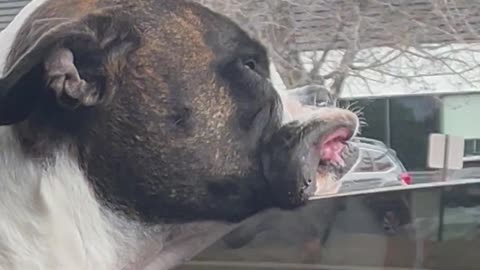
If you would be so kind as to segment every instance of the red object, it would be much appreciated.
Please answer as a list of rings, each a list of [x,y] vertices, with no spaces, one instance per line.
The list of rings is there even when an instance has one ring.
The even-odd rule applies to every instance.
[[[400,176],[400,178],[405,184],[410,185],[412,184],[412,178],[410,174],[408,173],[402,173]]]

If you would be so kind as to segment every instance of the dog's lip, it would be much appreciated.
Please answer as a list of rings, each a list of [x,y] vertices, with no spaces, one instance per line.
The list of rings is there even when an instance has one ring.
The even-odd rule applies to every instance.
[[[346,165],[344,160],[343,155],[349,144],[352,138],[354,138],[358,129],[353,125],[342,123],[333,126],[312,140],[311,138],[308,143],[310,147],[308,148],[310,160],[308,162],[311,167],[303,167],[305,171],[303,174],[306,175],[312,174],[308,171],[313,171],[316,175],[325,173],[327,167],[338,168],[342,168]],[[313,179],[308,184],[310,185]],[[307,185],[305,189],[309,188]],[[310,191],[308,194],[312,195]]]
[[[320,139],[314,149],[312,150],[316,155],[315,161],[319,161],[316,171],[314,183],[310,183],[310,196],[316,196],[330,194],[337,192],[339,185],[338,179],[348,172],[349,168],[347,168],[347,160],[354,156],[354,152],[349,152],[357,148],[351,143],[351,139],[356,135],[356,130],[348,129],[344,127],[338,127],[325,135],[324,138]]]
[[[324,194],[329,188],[325,188],[325,179],[318,179],[328,177],[329,174],[335,174],[335,176],[340,176],[338,170],[346,165],[343,158],[343,154],[351,140],[355,137],[359,129],[358,122],[344,121],[332,126],[325,130],[321,125],[310,131],[311,136],[306,135],[306,144],[308,145],[309,159],[305,161],[306,163],[302,168],[301,175],[305,176],[301,190],[302,196],[305,201],[310,197],[318,195],[320,189]],[[333,149],[329,154],[323,147],[333,143],[337,144],[337,148]],[[321,166],[322,162],[325,166]]]
[[[325,134],[318,142],[314,144],[314,150],[319,157],[321,162],[338,164],[344,167],[345,163],[342,157],[342,154],[345,149],[346,145],[350,139],[354,136],[355,132],[356,131],[343,126],[340,126]]]

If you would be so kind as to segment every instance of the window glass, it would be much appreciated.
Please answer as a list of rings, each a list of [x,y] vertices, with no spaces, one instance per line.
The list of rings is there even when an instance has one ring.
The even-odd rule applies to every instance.
[[[437,96],[411,96],[409,97],[397,97],[391,99],[391,136],[391,147],[396,150],[399,158],[404,164],[407,170],[416,171],[428,170],[427,161],[428,139],[430,134],[434,133],[441,132],[439,119],[441,106]]]
[[[182,269],[411,269],[447,270],[479,269],[480,260],[474,251],[480,247],[479,223],[480,143],[480,127],[473,119],[480,114],[480,64],[480,34],[475,29],[480,28],[480,5],[467,1],[328,1],[304,0],[282,1],[255,0],[235,1],[197,0],[237,21],[254,36],[265,43],[271,53],[272,83],[278,88],[298,93],[309,104],[327,91],[332,101],[329,105],[349,109],[357,114],[362,124],[357,140],[351,143],[357,150],[356,154],[348,156],[338,178],[329,179],[343,197],[316,200],[292,212],[270,211],[246,222]],[[433,142],[434,136],[441,136],[441,140]],[[322,89],[312,93],[304,89]]]
[[[162,231],[160,248],[184,260],[197,241],[188,237],[174,238],[190,234],[184,223],[211,218],[223,223],[244,214],[251,215],[232,231],[176,269],[187,270],[321,269],[326,270],[480,270],[480,0],[157,0],[36,0],[37,12],[28,11],[11,23],[30,0],[0,0],[0,71],[0,110],[25,121],[0,127],[1,136],[22,145],[15,151],[4,151],[16,161],[33,161],[25,170],[38,168],[45,178],[62,169],[83,168],[85,183],[106,196],[85,195],[99,200],[89,204],[108,216],[127,211],[118,220],[135,219],[135,228],[145,225],[152,234]],[[0,269],[8,269],[3,261],[5,235],[0,234]],[[143,242],[143,229],[124,238]],[[142,253],[137,250],[106,250],[105,254]],[[24,176],[1,166],[1,175]],[[0,151],[0,164],[19,165],[12,162]],[[112,151],[102,144],[110,135]],[[278,204],[289,209],[263,209]],[[200,4],[223,16],[218,16],[200,7]],[[19,46],[10,46],[13,40],[21,41]],[[93,160],[109,163],[105,168]],[[39,98],[23,101],[29,95]],[[22,181],[5,181],[21,185]],[[229,17],[238,27],[226,21]],[[295,207],[308,199],[303,207]],[[27,221],[21,227],[30,228]]]
[[[200,254],[192,261],[178,268],[178,270],[223,269],[405,269],[446,269],[464,270],[475,269],[480,263],[480,258],[477,251],[480,247],[480,183],[452,187],[411,190],[355,196],[344,198],[317,200],[296,211],[285,211],[273,210],[246,221],[241,226]]]

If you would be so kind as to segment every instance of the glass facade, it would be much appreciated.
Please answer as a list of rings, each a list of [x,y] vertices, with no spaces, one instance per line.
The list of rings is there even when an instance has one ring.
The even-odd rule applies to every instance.
[[[410,171],[420,171],[427,170],[427,162],[428,140],[429,134],[434,133],[441,132],[440,120],[441,118],[441,102],[440,98],[433,96],[403,96],[399,97],[392,97],[373,99],[361,99],[349,101],[342,101],[342,107],[352,103],[354,107],[363,108],[364,117],[368,125],[363,128],[362,136],[377,139],[384,142],[396,151],[398,156],[405,166]]]

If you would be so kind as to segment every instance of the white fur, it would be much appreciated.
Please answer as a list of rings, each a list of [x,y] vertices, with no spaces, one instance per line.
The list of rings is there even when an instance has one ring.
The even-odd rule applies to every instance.
[[[65,151],[58,150],[55,161],[50,164],[44,165],[23,155],[15,138],[8,127],[0,127],[0,218],[0,269],[13,270],[96,269],[100,270],[121,269],[167,269],[191,257],[220,237],[230,229],[230,225],[210,222],[150,227],[129,221],[101,207],[89,187],[88,183],[78,165]]]

